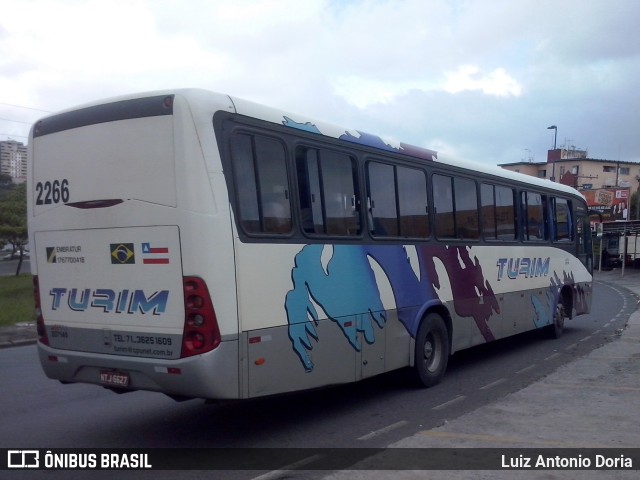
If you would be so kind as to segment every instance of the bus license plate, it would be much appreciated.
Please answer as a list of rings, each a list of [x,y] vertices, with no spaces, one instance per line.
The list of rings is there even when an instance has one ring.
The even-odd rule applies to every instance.
[[[105,385],[123,387],[128,387],[129,383],[129,374],[125,373],[113,371],[100,371],[100,382]]]

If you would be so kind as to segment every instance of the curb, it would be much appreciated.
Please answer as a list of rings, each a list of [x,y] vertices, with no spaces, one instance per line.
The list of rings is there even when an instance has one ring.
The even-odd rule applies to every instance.
[[[5,348],[35,344],[38,338],[35,323],[22,322],[15,325],[4,327],[0,327],[0,349]]]
[[[34,339],[22,339],[6,341],[0,342],[0,349],[14,347],[30,345],[37,343],[37,339],[33,338]]]

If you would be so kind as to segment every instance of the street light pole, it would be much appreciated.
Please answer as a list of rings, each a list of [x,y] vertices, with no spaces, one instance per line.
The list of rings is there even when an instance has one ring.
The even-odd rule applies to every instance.
[[[556,124],[551,126],[547,127],[547,129],[553,129],[554,131],[554,145],[553,149],[555,155],[557,136],[557,128]],[[554,157],[552,168],[552,175],[551,180],[555,182],[555,159]]]

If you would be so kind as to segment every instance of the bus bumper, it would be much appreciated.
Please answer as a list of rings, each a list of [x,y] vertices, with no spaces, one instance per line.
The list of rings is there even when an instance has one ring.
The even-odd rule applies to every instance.
[[[238,340],[223,341],[215,350],[204,354],[176,360],[168,360],[89,353],[56,349],[38,342],[38,351],[41,364],[47,377],[67,383],[82,383],[93,384],[122,391],[143,390],[161,392],[170,396],[215,399],[240,399],[238,360]],[[113,378],[123,379],[120,385],[113,382]]]

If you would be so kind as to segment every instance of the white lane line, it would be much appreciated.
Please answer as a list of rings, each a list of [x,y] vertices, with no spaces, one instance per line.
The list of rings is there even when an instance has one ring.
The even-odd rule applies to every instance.
[[[561,355],[559,354],[561,353],[555,353],[545,358],[544,360],[547,361],[551,360]]]
[[[533,369],[537,368],[537,364],[533,364],[515,372],[517,374],[521,374]]]
[[[467,398],[463,395],[459,395],[453,399],[443,403],[434,407],[432,407],[432,410],[439,410],[447,407],[451,405],[459,402]]]
[[[259,476],[253,478],[252,480],[274,480],[280,478],[285,478],[290,476],[289,470],[295,470],[303,466],[321,459],[325,456],[317,454],[303,459],[293,463],[285,466],[280,469],[271,471]]]
[[[389,432],[396,429],[408,424],[408,421],[403,420],[387,426],[375,431],[357,438],[359,440],[368,440]]]
[[[482,387],[480,387],[480,390],[486,390],[494,387],[503,383],[507,381],[507,379],[505,378],[501,378]]]

